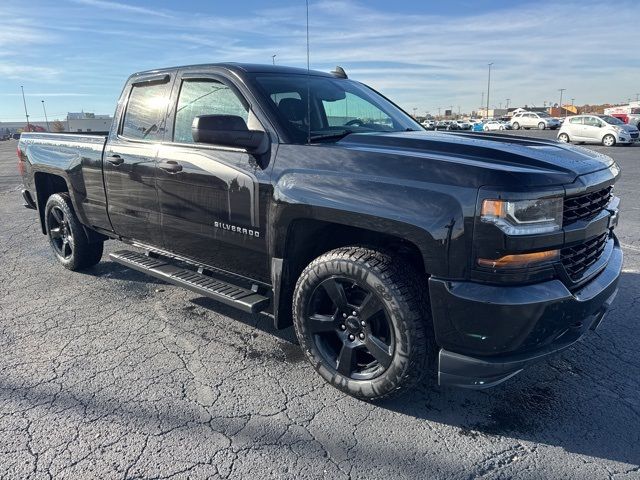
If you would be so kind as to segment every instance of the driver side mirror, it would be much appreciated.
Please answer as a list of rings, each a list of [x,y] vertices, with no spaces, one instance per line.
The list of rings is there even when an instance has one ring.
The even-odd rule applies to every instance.
[[[249,130],[246,123],[242,117],[234,115],[201,115],[195,117],[192,124],[192,136],[194,141],[198,143],[204,143],[236,148],[241,148],[246,150],[248,154],[261,155],[267,152],[269,148],[269,140],[266,132],[258,130]]]

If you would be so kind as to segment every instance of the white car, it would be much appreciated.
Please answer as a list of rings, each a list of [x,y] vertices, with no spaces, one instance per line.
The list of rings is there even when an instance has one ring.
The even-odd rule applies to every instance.
[[[486,131],[491,131],[498,130],[502,131],[505,130],[505,125],[501,122],[496,120],[492,120],[485,123],[484,122],[483,130]]]
[[[536,128],[542,130],[547,129],[556,129],[560,127],[560,122],[546,113],[542,112],[520,112],[515,114],[514,114],[510,121],[511,126],[515,131],[521,128],[525,129]]]
[[[558,134],[558,140],[565,143],[570,142],[599,143],[605,146],[611,147],[618,143],[628,145],[637,142],[640,135],[640,131],[635,126],[625,124],[620,120],[614,117],[606,115],[576,115],[568,118],[563,124]]]

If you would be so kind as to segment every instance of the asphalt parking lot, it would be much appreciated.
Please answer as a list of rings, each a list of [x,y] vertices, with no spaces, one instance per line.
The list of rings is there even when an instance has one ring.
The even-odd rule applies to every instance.
[[[618,235],[627,256],[616,303],[599,330],[555,358],[527,370],[504,385],[485,391],[470,391],[423,385],[414,394],[377,404],[356,401],[325,384],[305,361],[291,329],[275,331],[266,317],[246,315],[182,289],[157,281],[108,261],[106,253],[103,262],[85,273],[72,273],[56,264],[33,211],[23,208],[15,158],[16,141],[0,142],[0,478],[6,478],[351,478],[516,478],[640,479],[640,188],[640,147],[588,147],[614,156],[624,172],[615,192],[624,200]],[[555,132],[530,131],[518,134],[555,137]],[[122,246],[108,242],[107,252]]]

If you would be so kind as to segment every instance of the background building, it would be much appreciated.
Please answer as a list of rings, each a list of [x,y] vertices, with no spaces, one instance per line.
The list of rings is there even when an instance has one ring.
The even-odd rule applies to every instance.
[[[70,112],[65,119],[49,119],[49,126],[46,121],[30,121],[29,123],[32,128],[36,126],[38,131],[47,131],[47,128],[52,131],[73,132],[105,132],[111,129],[112,117],[109,115],[98,115],[88,112]],[[19,121],[17,122],[0,122],[0,133],[15,133],[27,130],[27,126],[26,121]]]

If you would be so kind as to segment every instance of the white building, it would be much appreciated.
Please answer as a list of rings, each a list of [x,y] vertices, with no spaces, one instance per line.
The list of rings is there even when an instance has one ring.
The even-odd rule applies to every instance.
[[[110,130],[112,119],[111,115],[95,115],[94,113],[84,112],[74,113],[76,112],[70,112],[67,116],[65,127],[65,131],[74,132],[102,132]]]

